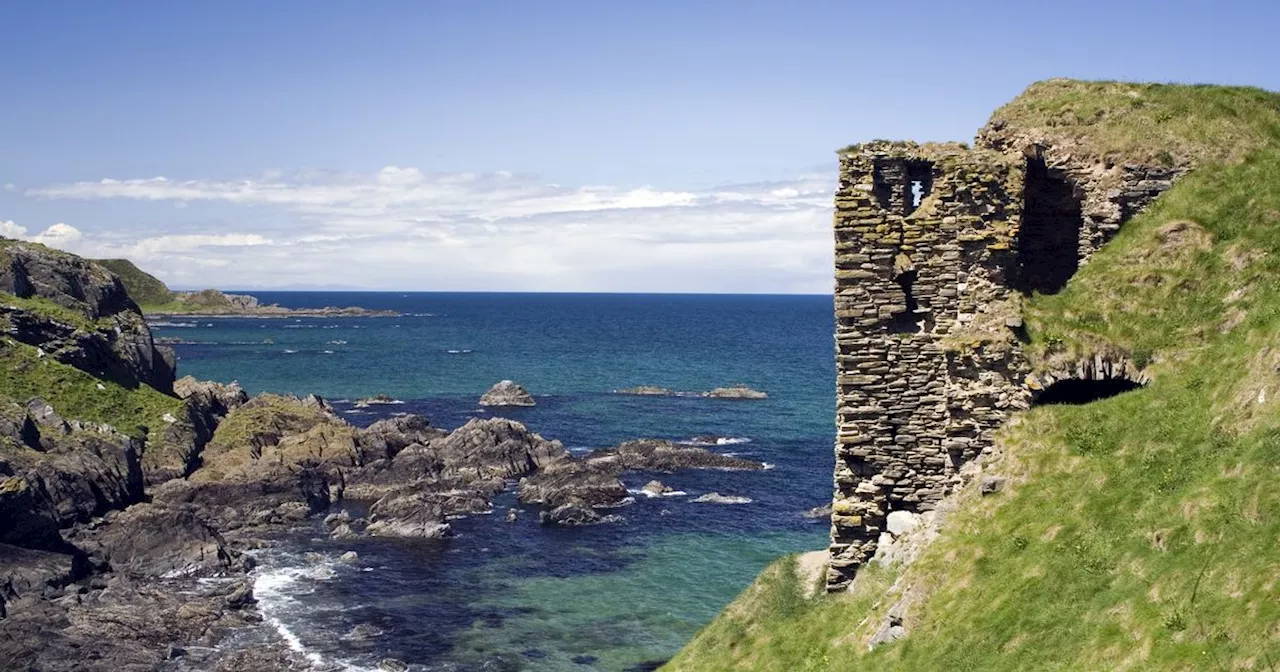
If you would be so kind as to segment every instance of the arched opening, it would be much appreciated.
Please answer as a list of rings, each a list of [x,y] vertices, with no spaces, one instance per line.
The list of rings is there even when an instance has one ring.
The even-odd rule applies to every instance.
[[[1079,267],[1079,240],[1083,220],[1081,203],[1070,180],[1059,171],[1049,169],[1042,158],[1030,158],[1026,165],[1022,219],[1017,239],[1017,251],[1016,288],[1025,293],[1037,292],[1053,295],[1062,289]]]
[[[1142,385],[1126,378],[1109,378],[1098,380],[1069,378],[1057,381],[1045,388],[1033,401],[1033,405],[1063,404],[1080,405],[1115,396],[1133,390],[1140,389]]]

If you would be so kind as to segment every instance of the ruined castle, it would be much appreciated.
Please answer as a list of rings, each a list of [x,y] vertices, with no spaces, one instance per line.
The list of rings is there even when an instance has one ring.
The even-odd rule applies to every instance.
[[[996,120],[980,133],[977,146],[876,141],[840,151],[839,183],[835,198],[835,299],[837,367],[837,431],[828,590],[842,590],[875,553],[889,513],[902,510],[919,513],[930,510],[962,481],[961,468],[993,447],[993,434],[1013,411],[1025,409],[1052,383],[1073,379],[1146,381],[1141,369],[1123,356],[1098,354],[1049,367],[1029,361],[1023,351],[1022,296],[1059,291],[1082,264],[1133,215],[1171,185],[1179,169],[1114,161],[1065,151],[1050,142],[1021,134]]]

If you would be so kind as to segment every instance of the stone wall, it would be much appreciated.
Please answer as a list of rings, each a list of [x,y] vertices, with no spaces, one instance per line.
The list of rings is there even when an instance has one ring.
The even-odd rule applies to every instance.
[[[1036,373],[1021,350],[1021,301],[1025,292],[1054,293],[1131,216],[1169,186],[1177,175],[1160,167],[1112,165],[1055,155],[1052,147],[990,126],[978,138],[983,147],[879,141],[851,147],[841,153],[839,184],[835,200],[837,359],[837,437],[828,590],[842,590],[874,553],[891,511],[929,511],[960,482],[960,468],[992,447],[994,431],[1059,375]],[[1128,362],[1084,367],[1145,382],[1145,377]]]

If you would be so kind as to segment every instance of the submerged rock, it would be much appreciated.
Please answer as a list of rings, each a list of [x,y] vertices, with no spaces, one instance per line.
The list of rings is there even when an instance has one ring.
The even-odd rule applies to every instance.
[[[503,380],[496,384],[481,397],[478,403],[482,406],[520,406],[527,407],[536,405],[535,401],[525,388],[510,380]]]
[[[734,399],[765,399],[769,397],[766,392],[753,389],[745,385],[735,385],[733,386],[716,388],[708,392],[704,392],[701,396],[711,398]]]
[[[614,390],[615,394],[620,394],[644,396],[671,396],[675,394],[673,390],[663,387],[642,385],[630,388],[626,388]]]
[[[743,496],[723,495],[717,492],[712,492],[696,498],[692,501],[698,503],[708,503],[734,505],[735,504],[747,504],[752,503],[752,499]]]

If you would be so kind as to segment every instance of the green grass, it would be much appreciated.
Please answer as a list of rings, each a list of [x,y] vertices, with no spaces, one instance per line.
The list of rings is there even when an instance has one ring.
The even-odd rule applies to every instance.
[[[107,380],[102,380],[73,367],[59,363],[48,357],[39,357],[35,347],[4,339],[0,343],[0,396],[22,403],[34,397],[46,399],[63,418],[110,424],[120,431],[140,439],[148,434],[141,428],[146,427],[156,437],[168,425],[162,418],[167,412],[181,418],[181,401],[144,385],[129,389]]]
[[[174,301],[173,294],[161,280],[143,271],[127,259],[101,259],[94,262],[116,274],[121,280],[124,285],[129,296],[140,306],[152,306],[169,304]]]
[[[1023,414],[999,433],[1003,456],[991,466],[1011,479],[1005,491],[986,498],[966,489],[941,536],[903,576],[897,590],[920,598],[908,614],[909,637],[868,652],[866,644],[894,599],[869,608],[864,594],[823,596],[798,609],[761,608],[759,594],[783,589],[764,578],[695,638],[669,666],[673,670],[753,669],[984,670],[1280,670],[1280,344],[1280,151],[1279,96],[1250,89],[1138,86],[1147,103],[1111,112],[1130,85],[1104,84],[1097,100],[1065,84],[1048,82],[1031,89],[1044,99],[1020,100],[996,114],[1076,115],[1072,132],[1084,133],[1080,119],[1113,119],[1128,114],[1134,127],[1090,131],[1105,147],[1137,152],[1163,142],[1208,163],[1184,178],[1094,257],[1059,295],[1030,297],[1025,310],[1035,359],[1119,350],[1147,364],[1154,381],[1142,390],[1083,406],[1047,406]],[[1153,98],[1189,117],[1150,116]],[[856,588],[876,592],[883,581],[872,576]]]
[[[70,325],[78,329],[89,331],[95,330],[102,325],[82,312],[62,305],[48,299],[36,296],[25,298],[18,297],[12,294],[0,292],[0,306],[13,306],[40,317]]]
[[[1235,162],[1253,149],[1270,142],[1280,121],[1280,110],[1276,94],[1258,88],[1169,84],[1140,84],[1120,82],[1055,79],[1035,83],[1021,95],[996,111],[992,117],[1020,130],[1044,137],[1055,143],[1074,145],[1086,155],[1119,162],[1134,161],[1171,165]]]

